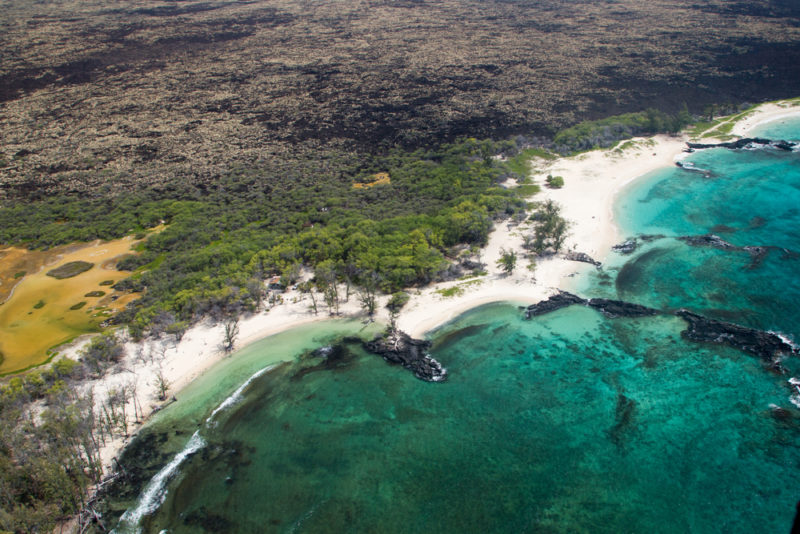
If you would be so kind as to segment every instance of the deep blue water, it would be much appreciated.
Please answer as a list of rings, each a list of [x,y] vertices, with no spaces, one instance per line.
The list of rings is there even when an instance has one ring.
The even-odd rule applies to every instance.
[[[446,532],[646,533],[789,532],[800,490],[800,411],[791,401],[793,390],[787,379],[800,372],[794,359],[786,360],[787,376],[770,372],[757,357],[721,345],[693,343],[679,336],[686,324],[670,314],[641,319],[608,319],[588,308],[572,307],[525,322],[514,305],[490,305],[471,311],[433,333],[434,354],[451,372],[447,383],[427,384],[350,344],[338,366],[313,368],[324,360],[312,355],[253,379],[241,401],[200,426],[203,445],[181,465],[162,506],[142,523],[146,532]],[[645,304],[669,312],[682,307],[716,318],[800,338],[797,279],[800,247],[800,152],[710,150],[693,154],[691,160],[710,174],[668,168],[638,181],[619,199],[615,215],[626,236],[657,235],[629,256],[611,255],[605,268],[579,284],[586,296],[608,296]],[[748,252],[689,246],[675,237],[713,233],[736,246],[770,246],[769,252],[756,264]],[[192,430],[214,407],[198,400]],[[162,417],[160,425],[186,425],[187,416]]]

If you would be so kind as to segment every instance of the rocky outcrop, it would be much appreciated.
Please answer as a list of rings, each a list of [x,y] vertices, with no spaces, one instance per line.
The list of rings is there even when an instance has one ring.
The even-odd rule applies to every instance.
[[[577,304],[587,305],[587,300],[565,291],[562,291],[557,294],[552,296],[545,300],[529,306],[525,309],[525,319],[531,319],[532,317],[541,315],[555,311],[562,308]]]
[[[687,145],[690,149],[696,150],[700,149],[721,148],[733,149],[752,148],[758,148],[769,147],[781,150],[790,151],[794,150],[799,144],[782,140],[773,140],[762,138],[743,138],[735,141],[709,144],[688,142]]]
[[[636,250],[638,246],[638,242],[634,239],[630,239],[618,244],[617,244],[612,247],[612,250],[618,253],[623,254],[631,254]]]
[[[689,324],[688,328],[681,332],[682,337],[694,341],[720,343],[726,344],[749,353],[758,356],[774,365],[777,361],[777,357],[783,354],[798,354],[798,349],[786,339],[777,334],[707,318],[685,309],[680,309],[675,313]]]
[[[693,162],[689,162],[677,161],[675,165],[685,170],[690,171],[702,173],[705,177],[710,177],[711,173],[711,170],[701,168],[696,166]]]
[[[639,317],[655,315],[660,313],[658,310],[637,304],[623,301],[599,298],[593,298],[588,301],[588,306],[597,309],[609,318],[622,317]]]
[[[525,308],[525,319],[529,319],[535,316],[546,314],[574,304],[587,305],[600,311],[609,318],[622,317],[638,317],[655,315],[661,312],[657,310],[640,305],[623,301],[598,298],[588,300],[567,292],[562,291],[545,300]]]
[[[568,251],[570,252],[565,253],[564,258],[568,260],[592,264],[597,267],[602,266],[601,262],[595,260],[587,254],[582,252]]]
[[[704,246],[716,248],[724,250],[739,250],[740,248],[724,240],[719,236],[712,234],[704,234],[706,235],[692,236],[681,236],[676,239],[685,242],[691,246]]]
[[[384,335],[377,337],[371,341],[364,343],[366,350],[381,356],[387,361],[401,365],[413,372],[416,377],[425,381],[436,382],[445,381],[448,371],[436,360],[429,355],[428,350],[431,345],[431,341],[414,339],[404,332],[390,328]]]
[[[748,266],[748,269],[756,268],[773,249],[778,250],[782,252],[782,259],[788,259],[792,257],[796,257],[797,253],[785,248],[773,246],[748,246],[740,247],[732,244],[713,234],[707,234],[698,236],[680,236],[677,239],[685,242],[691,246],[706,246],[729,251],[736,251],[747,252],[751,258],[751,262]]]

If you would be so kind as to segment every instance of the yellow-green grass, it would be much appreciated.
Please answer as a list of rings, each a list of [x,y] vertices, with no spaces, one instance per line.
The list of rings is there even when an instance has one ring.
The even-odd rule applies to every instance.
[[[117,258],[129,253],[136,241],[129,237],[109,242],[88,244],[77,244],[45,251],[32,251],[16,248],[7,248],[0,251],[0,268],[1,296],[6,299],[0,306],[0,353],[3,359],[0,363],[0,375],[16,372],[44,363],[48,360],[51,349],[82,334],[101,330],[99,324],[107,317],[107,313],[97,313],[97,307],[115,313],[139,295],[114,291],[87,303],[85,294],[99,291],[101,283],[116,282],[130,275],[130,272],[115,270]],[[91,269],[69,278],[58,279],[46,274],[68,263],[79,261],[94,263]],[[28,274],[15,279],[14,274],[20,271],[19,265],[24,265]]]

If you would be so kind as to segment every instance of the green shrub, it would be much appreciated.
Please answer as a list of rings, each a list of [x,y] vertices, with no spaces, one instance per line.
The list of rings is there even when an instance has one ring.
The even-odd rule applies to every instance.
[[[560,188],[564,186],[564,179],[560,176],[555,176],[549,175],[546,179],[546,183],[548,187],[555,189]]]

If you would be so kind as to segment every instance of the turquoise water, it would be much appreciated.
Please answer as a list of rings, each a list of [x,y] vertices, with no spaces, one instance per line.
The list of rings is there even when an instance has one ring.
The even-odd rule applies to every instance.
[[[777,140],[781,139],[795,141],[800,140],[800,118],[796,116],[792,117],[779,119],[765,123],[758,127],[752,132],[753,136],[759,136]]]
[[[337,359],[312,354],[253,378],[238,400],[206,420],[221,396],[202,402],[204,387],[196,388],[195,416],[163,414],[158,424],[180,426],[186,436],[199,427],[202,443],[176,468],[163,504],[140,524],[145,532],[533,532],[554,533],[789,532],[800,490],[800,412],[792,403],[789,377],[800,373],[795,361],[786,361],[790,376],[771,374],[756,357],[723,346],[692,343],[679,337],[685,323],[670,315],[639,319],[608,319],[588,308],[572,307],[525,322],[514,305],[489,305],[474,310],[432,333],[434,356],[449,369],[448,382],[433,384],[418,381],[408,372],[363,352],[358,343],[344,343]],[[628,256],[611,256],[606,270],[581,282],[587,296],[617,296],[668,311],[683,307],[726,320],[800,337],[797,287],[798,259],[780,250],[800,251],[800,155],[765,151],[735,152],[718,150],[695,153],[691,159],[711,175],[670,168],[640,180],[621,197],[615,213],[626,235],[664,234]],[[674,237],[714,232],[737,246],[767,245],[776,247],[756,266],[747,252],[690,247]],[[302,348],[286,346],[284,359]],[[258,369],[257,352],[246,371]],[[787,410],[779,418],[772,406]]]

